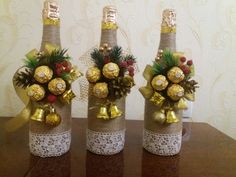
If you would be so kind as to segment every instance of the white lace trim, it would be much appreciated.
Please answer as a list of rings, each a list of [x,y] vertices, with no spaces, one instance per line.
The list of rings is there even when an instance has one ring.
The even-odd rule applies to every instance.
[[[44,157],[48,157],[59,156],[69,151],[71,142],[71,130],[65,132],[53,134],[40,134],[29,132],[29,142],[30,152],[35,155],[37,156]]]
[[[148,151],[154,154],[158,155],[169,156],[174,155],[179,153],[181,147],[182,135],[182,131],[179,132],[175,134],[161,134],[157,133],[144,129],[143,134],[143,147]]]
[[[120,131],[110,132],[98,132],[87,129],[87,149],[92,152],[96,154],[105,155],[110,155],[118,153],[123,150],[125,141],[125,129]]]

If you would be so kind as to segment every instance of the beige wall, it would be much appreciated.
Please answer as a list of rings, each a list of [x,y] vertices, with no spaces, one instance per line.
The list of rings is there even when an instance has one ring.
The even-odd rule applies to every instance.
[[[195,61],[196,71],[196,78],[199,82],[201,86],[197,93],[197,98],[194,104],[193,121],[202,121],[207,122],[229,135],[236,138],[236,54],[236,5],[235,0],[121,0],[61,0],[61,18],[62,22],[61,37],[63,46],[69,49],[70,54],[74,59],[74,63],[78,65],[84,72],[87,67],[82,60],[88,55],[88,50],[99,42],[100,34],[100,24],[103,6],[109,4],[115,4],[119,12],[118,19],[120,27],[119,34],[119,44],[125,48],[129,48],[138,59],[140,71],[142,71],[146,64],[151,62],[155,56],[159,41],[159,36],[161,17],[161,13],[164,8],[175,8],[177,12],[177,21],[178,25],[177,34],[177,46],[178,50],[185,51],[187,56]],[[43,0],[0,0],[0,77],[1,81],[0,98],[0,116],[12,116],[22,109],[23,105],[17,97],[11,83],[11,79],[14,72],[23,62],[21,60],[26,52],[33,48],[39,48],[42,33],[41,14]],[[127,118],[132,119],[143,119],[143,97],[137,92],[139,86],[146,84],[142,76],[142,72],[139,72],[136,77],[137,84],[132,93],[127,100]],[[87,102],[80,99],[80,85],[79,81],[74,84],[78,97],[73,104],[73,116],[80,117],[86,117]]]

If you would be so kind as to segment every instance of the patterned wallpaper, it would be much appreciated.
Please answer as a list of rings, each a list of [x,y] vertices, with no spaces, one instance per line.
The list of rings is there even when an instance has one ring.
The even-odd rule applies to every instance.
[[[127,118],[143,120],[144,105],[144,101],[137,88],[146,83],[142,77],[142,71],[147,63],[151,63],[155,56],[159,43],[160,36],[159,35],[162,10],[166,8],[174,8],[177,12],[177,48],[181,51],[185,51],[187,56],[195,61],[196,71],[196,78],[200,83],[201,87],[198,90],[193,112],[193,121],[200,121],[207,122],[236,139],[236,76],[235,72],[236,66],[236,53],[234,52],[236,47],[236,5],[235,0],[126,0],[60,0],[61,6],[61,19],[62,23],[61,34],[61,38],[63,47],[68,48],[70,54],[73,58],[74,64],[77,64],[82,71],[86,71],[86,65],[84,59],[88,54],[90,49],[99,43],[100,35],[100,23],[102,15],[102,7],[108,4],[112,4],[116,6],[118,10],[118,21],[120,28],[118,32],[118,43],[132,52],[138,59],[140,72],[136,75],[136,86],[133,90],[132,94],[127,98]],[[13,88],[11,81],[14,72],[18,67],[22,65],[22,59],[25,53],[31,49],[40,47],[42,31],[41,14],[43,0],[0,0],[0,77],[1,81],[0,98],[0,116],[13,116],[22,109],[23,105],[16,95]],[[73,116],[80,117],[85,117],[87,110],[87,102],[81,96],[81,83],[85,80],[81,79],[73,85],[78,95],[77,99],[73,103]]]

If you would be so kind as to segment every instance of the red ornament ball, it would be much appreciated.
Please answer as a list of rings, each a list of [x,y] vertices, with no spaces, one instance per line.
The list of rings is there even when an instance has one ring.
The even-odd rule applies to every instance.
[[[128,66],[129,65],[133,65],[134,63],[134,61],[130,59],[128,60],[127,61]]]
[[[126,61],[122,61],[120,64],[120,67],[125,68],[128,66],[127,62]]]

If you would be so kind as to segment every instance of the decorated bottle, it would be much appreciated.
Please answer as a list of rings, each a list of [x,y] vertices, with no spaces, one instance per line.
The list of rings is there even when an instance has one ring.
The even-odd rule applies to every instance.
[[[95,154],[108,155],[119,153],[124,148],[125,138],[125,97],[133,85],[133,65],[135,61],[132,55],[126,56],[122,56],[122,49],[117,46],[117,27],[116,21],[117,13],[115,7],[111,6],[106,6],[103,10],[103,18],[101,28],[101,37],[99,49],[96,49],[90,54],[95,64],[96,65],[88,69],[86,76],[90,84],[89,88],[88,109],[88,118],[87,141],[87,149]],[[130,69],[128,70],[128,60]]]
[[[182,110],[187,108],[186,101],[195,90],[197,82],[193,81],[189,81],[193,73],[193,67],[191,61],[186,63],[186,58],[182,54],[176,52],[176,14],[174,10],[170,9],[163,10],[162,19],[160,41],[158,52],[153,66],[147,65],[143,73],[144,77],[147,81],[147,85],[140,88],[140,91],[143,95],[145,99],[143,146],[146,150],[154,154],[165,156],[168,156],[178,154],[181,148],[182,136]]]
[[[35,49],[31,50],[26,56],[25,62],[25,66],[19,69],[14,76],[13,82],[17,93],[26,105],[22,112],[17,116],[19,119],[29,120],[29,144],[30,152],[34,155],[42,157],[46,157],[59,156],[69,151],[71,142],[71,101],[75,96],[71,88],[71,83],[78,78],[79,74],[75,67],[73,67],[69,61],[70,57],[66,54],[67,50],[61,49],[60,34],[60,26],[59,7],[57,1],[53,0],[46,0],[44,3],[44,8],[42,12],[43,24],[43,34],[40,52]],[[24,98],[20,96],[20,92],[25,94]]]

